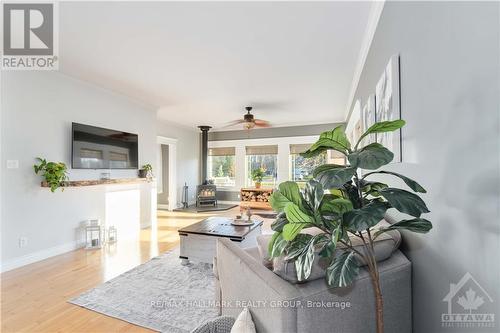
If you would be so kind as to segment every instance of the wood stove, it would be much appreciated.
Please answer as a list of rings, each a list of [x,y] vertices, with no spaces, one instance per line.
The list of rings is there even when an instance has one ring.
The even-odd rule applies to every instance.
[[[196,199],[196,206],[199,207],[203,205],[212,205],[215,207],[217,206],[216,189],[216,185],[210,184],[206,184],[208,185],[199,185],[198,184],[196,194],[197,192]]]
[[[215,207],[217,206],[216,189],[216,185],[211,184],[207,178],[207,171],[208,149],[208,132],[211,127],[209,126],[197,126],[201,131],[201,173],[202,185],[198,185],[196,191],[196,206],[198,207],[204,205],[212,205]]]

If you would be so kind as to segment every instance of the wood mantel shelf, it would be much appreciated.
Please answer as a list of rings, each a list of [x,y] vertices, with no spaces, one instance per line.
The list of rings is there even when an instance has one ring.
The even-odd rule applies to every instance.
[[[97,180],[83,180],[69,181],[65,182],[63,187],[76,187],[93,186],[101,185],[124,184],[138,184],[152,182],[154,181],[154,179],[142,178],[115,178],[117,179]],[[41,184],[42,187],[50,187],[46,181],[42,181]]]

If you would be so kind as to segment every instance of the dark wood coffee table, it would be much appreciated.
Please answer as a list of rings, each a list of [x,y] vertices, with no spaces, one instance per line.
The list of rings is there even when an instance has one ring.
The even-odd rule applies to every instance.
[[[261,234],[262,221],[254,220],[254,224],[249,226],[235,226],[231,224],[232,219],[225,217],[210,217],[199,222],[178,230],[180,238],[180,257],[183,264],[187,264],[191,260],[199,262],[212,263],[216,252],[216,242],[219,237],[228,238],[243,248],[257,246],[256,237]]]

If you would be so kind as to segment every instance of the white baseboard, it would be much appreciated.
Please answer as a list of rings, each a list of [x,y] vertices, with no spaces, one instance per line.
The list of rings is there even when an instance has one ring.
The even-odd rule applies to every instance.
[[[77,241],[53,247],[35,252],[2,262],[1,263],[1,272],[5,272],[33,263],[55,256],[68,252],[72,251],[80,247]]]
[[[167,204],[157,204],[157,208],[160,209],[170,210],[169,209],[169,205]],[[197,204],[196,203],[196,201],[189,201],[188,204],[188,206]],[[174,209],[181,208],[182,206],[181,204],[177,203],[174,208]]]

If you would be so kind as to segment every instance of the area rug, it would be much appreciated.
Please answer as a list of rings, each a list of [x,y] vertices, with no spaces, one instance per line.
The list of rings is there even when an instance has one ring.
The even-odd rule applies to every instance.
[[[185,208],[180,208],[174,209],[174,211],[179,212],[203,212],[222,211],[226,211],[230,209],[239,206],[235,204],[219,204],[216,206],[210,206],[208,205],[204,206],[196,207],[196,205],[190,205],[189,207]]]
[[[144,327],[161,332],[184,333],[189,332],[202,323],[217,316],[218,309],[215,303],[215,280],[211,265],[202,263],[191,263],[185,267],[180,264],[178,249],[165,253],[92,289],[69,301],[73,304]]]

